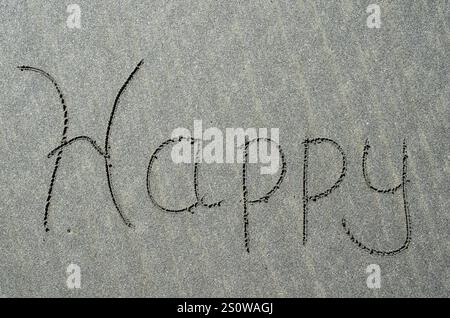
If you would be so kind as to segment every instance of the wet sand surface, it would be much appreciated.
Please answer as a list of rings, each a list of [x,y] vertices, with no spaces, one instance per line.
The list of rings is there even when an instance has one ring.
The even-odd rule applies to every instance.
[[[450,5],[448,1],[376,1],[381,10],[381,28],[367,27],[369,1],[79,1],[82,28],[68,28],[65,1],[3,1],[0,5],[0,204],[0,295],[7,297],[88,297],[92,296],[209,297],[450,297],[449,189]],[[158,209],[147,193],[147,170],[152,153],[180,126],[193,131],[194,120],[201,120],[204,128],[277,128],[286,163],[283,181],[266,202],[247,203],[261,197],[273,187],[282,169],[273,175],[260,175],[260,164],[247,164],[245,192],[243,188],[242,164],[199,164],[197,191],[207,204],[222,200],[220,206],[206,207],[199,204],[189,211],[172,213]],[[149,181],[154,201],[173,210],[195,204],[192,164],[173,164],[168,146],[159,153]],[[368,289],[366,267],[376,263],[381,269],[381,288]],[[81,271],[81,289],[69,289],[67,267],[75,263]],[[90,137],[73,143],[48,158],[52,150],[76,136]],[[312,197],[331,188],[342,172],[344,157],[345,169],[340,184],[313,202]],[[141,64],[115,103],[122,86],[141,60]],[[35,70],[16,66],[31,66],[47,72],[53,79]],[[319,137],[336,142],[306,143]],[[366,180],[362,172],[365,156]],[[398,187],[392,192],[380,190]]]

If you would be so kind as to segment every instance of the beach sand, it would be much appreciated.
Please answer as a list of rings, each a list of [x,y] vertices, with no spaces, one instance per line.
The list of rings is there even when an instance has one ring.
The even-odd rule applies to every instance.
[[[117,297],[121,296],[156,297],[450,297],[449,180],[449,100],[450,42],[449,1],[376,1],[381,10],[381,28],[368,28],[366,8],[372,1],[86,1],[78,0],[82,28],[68,28],[67,2],[53,1],[3,1],[0,5],[0,216],[0,295],[7,297]],[[151,154],[180,126],[192,131],[194,120],[202,120],[203,128],[277,128],[286,163],[286,173],[278,190],[265,202],[250,204],[243,211],[242,164],[199,164],[198,191],[206,203],[224,200],[220,206],[209,208],[197,205],[191,212],[170,213],[158,209],[147,194],[147,170]],[[335,141],[345,154],[346,175],[336,189],[316,202],[308,201],[307,243],[303,244],[304,216],[304,140],[324,137]],[[151,187],[154,201],[178,210],[195,202],[192,164],[173,165],[168,147],[164,149],[152,169]],[[308,146],[307,189],[310,196],[330,188],[339,176],[343,165],[341,155],[335,146],[327,142]],[[247,200],[255,200],[271,189],[279,175],[260,175],[258,164],[250,164],[246,174]],[[61,143],[64,126],[66,140],[83,135],[95,140],[100,150],[105,151],[105,138],[109,126],[108,160],[109,186],[103,157],[85,139],[65,147],[58,161],[56,176],[52,177],[58,155],[46,156]],[[366,139],[371,143],[366,164],[369,179],[376,188],[391,188],[404,183],[395,193],[381,193],[369,188],[363,177],[362,160]],[[372,250],[389,251],[408,245],[395,255],[371,254],[354,243],[341,225],[343,218],[356,239]],[[380,266],[381,288],[368,288],[366,268],[373,263]],[[68,265],[76,264],[81,272],[81,288],[67,288]],[[145,60],[128,84],[116,106],[112,124],[108,125],[116,96],[140,60]],[[28,66],[42,69],[53,77],[54,83],[42,74],[16,66]],[[119,214],[111,196],[109,184],[123,215]],[[409,228],[405,224],[405,191],[408,210]],[[247,221],[247,253],[244,235],[244,217]],[[64,109],[55,82],[64,100]],[[48,200],[50,182],[53,190]]]

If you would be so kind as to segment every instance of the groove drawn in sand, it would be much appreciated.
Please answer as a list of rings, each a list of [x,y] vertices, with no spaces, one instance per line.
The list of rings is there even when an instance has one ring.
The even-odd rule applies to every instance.
[[[249,232],[248,205],[250,205],[264,202],[267,203],[272,195],[280,188],[286,174],[287,169],[287,165],[284,153],[279,145],[269,138],[256,138],[249,141],[246,136],[243,153],[244,157],[242,168],[242,190],[244,238],[244,243],[245,249],[249,254],[250,250],[249,245],[250,239]],[[258,199],[249,200],[247,186],[248,152],[250,144],[263,142],[274,143],[278,150],[281,160],[281,173],[276,183],[268,192]],[[176,213],[187,212],[194,213],[194,209],[200,206],[208,208],[220,207],[225,200],[224,199],[210,204],[204,202],[205,195],[201,196],[199,193],[199,183],[198,178],[199,164],[198,160],[194,160],[194,170],[193,185],[196,201],[184,208],[176,209],[163,206],[154,198],[151,187],[152,168],[155,162],[158,158],[159,153],[166,147],[181,142],[189,142],[193,144],[200,141],[190,137],[185,137],[181,136],[176,138],[168,139],[158,146],[151,156],[147,169],[146,187],[149,198],[152,203],[163,212]],[[196,157],[199,155],[197,151]]]
[[[110,149],[109,141],[114,118],[118,104],[123,93],[137,72],[143,64],[143,60],[141,60],[120,89],[115,99],[108,124],[106,133],[104,150],[101,149],[94,140],[87,136],[78,136],[67,141],[68,120],[67,107],[63,95],[59,86],[54,78],[46,72],[38,68],[27,66],[21,66],[17,67],[22,71],[31,71],[39,73],[51,81],[59,95],[64,114],[64,126],[61,141],[61,145],[51,151],[48,155],[49,158],[56,154],[57,156],[54,167],[48,192],[47,200],[45,205],[44,222],[45,231],[49,232],[48,220],[54,185],[56,181],[57,173],[61,161],[64,148],[78,141],[86,141],[96,150],[98,154],[104,158],[105,162],[105,168],[109,191],[114,205],[122,220],[128,227],[133,227],[132,223],[125,216],[116,198],[111,178],[111,170],[112,166],[109,153]]]
[[[327,138],[317,138],[313,139],[306,139],[303,143],[304,147],[303,170],[303,245],[307,244],[308,236],[308,209],[310,201],[316,201],[327,196],[339,187],[343,180],[346,174],[347,166],[347,161],[346,156],[343,150],[338,143],[331,139]],[[328,189],[323,192],[313,195],[309,195],[308,190],[308,174],[309,152],[309,145],[317,145],[323,143],[328,143],[335,147],[340,153],[342,157],[342,169],[339,177],[335,183]]]
[[[27,66],[18,66],[18,69],[22,71],[30,71],[38,73],[46,78],[51,81],[57,92],[62,106],[63,112],[63,130],[61,140],[61,144],[65,143],[67,139],[68,121],[68,113],[67,108],[63,94],[56,81],[50,74],[38,68]],[[62,159],[63,150],[61,147],[57,152],[57,157],[55,161],[46,200],[43,224],[46,232],[51,231],[48,225],[48,221],[49,211],[50,207],[53,193],[54,183],[55,183],[61,159]]]
[[[393,256],[398,254],[405,250],[409,247],[411,240],[411,224],[409,208],[409,204],[407,198],[406,184],[408,183],[407,172],[407,157],[408,159],[406,140],[403,141],[402,152],[402,181],[399,185],[392,188],[384,189],[380,189],[372,185],[367,173],[367,158],[370,148],[369,141],[366,139],[362,160],[362,172],[366,183],[369,188],[377,193],[386,194],[394,194],[397,190],[402,189],[402,194],[404,213],[405,217],[406,237],[402,245],[398,249],[384,251],[368,247],[368,246],[355,237],[349,227],[346,219],[342,218],[342,225],[347,235],[354,244],[359,248],[372,254],[382,256]]]
[[[243,145],[239,146],[243,151],[243,157],[241,173],[242,206],[244,248],[246,252],[250,254],[250,206],[259,203],[267,203],[272,196],[279,190],[287,172],[287,162],[283,151],[278,143],[268,138],[255,138],[250,141],[246,135]],[[307,138],[300,144],[304,146],[303,165],[303,208],[302,241],[305,246],[308,240],[308,218],[310,201],[315,202],[330,195],[341,185],[345,178],[347,171],[347,157],[341,146],[335,140],[321,137],[312,139]],[[17,67],[22,71],[33,71],[50,80],[58,93],[63,111],[63,129],[60,144],[48,153],[48,158],[56,156],[46,200],[43,225],[46,233],[50,231],[49,222],[49,214],[58,170],[61,165],[62,156],[65,148],[80,142],[87,143],[104,159],[106,178],[110,195],[115,208],[124,224],[130,228],[134,227],[132,223],[125,215],[117,199],[112,180],[112,168],[110,152],[110,137],[120,98],[143,64],[143,59],[136,66],[120,89],[114,101],[109,119],[105,137],[103,150],[96,141],[88,136],[81,135],[68,139],[67,135],[68,127],[68,111],[62,91],[54,78],[46,72],[35,67],[23,66]],[[274,186],[266,193],[258,199],[251,199],[248,188],[248,182],[249,146],[254,143],[258,145],[263,142],[275,144],[281,159],[281,172]],[[398,249],[385,251],[369,247],[354,236],[345,217],[341,220],[341,224],[346,234],[357,247],[371,254],[381,256],[388,256],[397,255],[409,247],[411,240],[411,224],[406,185],[408,181],[407,176],[407,148],[405,139],[403,143],[403,151],[402,182],[398,185],[391,188],[380,189],[374,186],[367,172],[367,159],[370,147],[368,139],[366,140],[362,158],[362,174],[366,184],[369,189],[379,194],[394,194],[401,188],[405,218],[406,236],[404,243]],[[311,145],[330,144],[342,155],[342,165],[339,176],[333,185],[324,191],[316,194],[310,194],[308,189],[309,173],[309,152]],[[199,190],[200,183],[199,178],[200,163],[199,156],[200,147],[194,147],[198,149],[195,155],[193,170],[193,184],[194,202],[186,207],[178,209],[162,206],[155,198],[151,190],[152,168],[162,150],[167,147],[182,142],[187,142],[195,146],[202,140],[181,136],[176,138],[169,139],[160,144],[150,157],[147,168],[146,179],[146,184],[148,196],[152,204],[163,212],[176,213],[188,212],[193,214],[198,207],[205,207],[209,209],[218,208],[227,200],[221,199],[212,203],[205,202],[206,194],[201,194]],[[179,196],[186,194],[179,192]]]

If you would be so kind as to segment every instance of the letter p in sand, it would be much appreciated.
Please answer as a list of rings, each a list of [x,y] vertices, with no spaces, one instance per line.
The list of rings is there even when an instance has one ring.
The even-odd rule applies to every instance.
[[[316,201],[327,196],[337,188],[338,188],[345,176],[346,172],[346,157],[344,152],[340,145],[334,141],[330,139],[326,138],[316,138],[314,139],[307,139],[303,142],[304,146],[303,175],[303,245],[305,245],[307,241],[308,233],[308,209],[310,201]],[[342,156],[342,169],[338,178],[336,182],[329,188],[321,193],[310,195],[308,191],[308,171],[309,153],[309,149],[310,145],[318,145],[323,143],[327,143],[331,145],[337,149]]]

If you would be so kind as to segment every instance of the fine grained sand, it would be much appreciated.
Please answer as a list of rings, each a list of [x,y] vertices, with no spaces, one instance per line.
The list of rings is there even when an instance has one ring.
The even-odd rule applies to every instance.
[[[81,9],[81,29],[68,29],[66,2],[56,1],[1,1],[0,8],[0,165],[0,294],[7,297],[20,296],[156,296],[395,297],[448,297],[450,288],[449,193],[449,1],[376,1],[381,9],[381,29],[369,29],[366,24],[368,1],[77,1]],[[286,178],[268,202],[248,205],[249,254],[245,251],[241,175],[241,164],[200,165],[199,190],[207,202],[225,200],[219,208],[197,207],[193,213],[166,213],[156,208],[147,196],[146,171],[151,154],[178,126],[192,129],[194,119],[202,120],[204,128],[251,127],[280,128],[280,143],[286,156]],[[335,140],[346,154],[347,170],[344,180],[328,197],[309,203],[308,242],[302,245],[303,215],[303,140],[321,137]],[[87,142],[74,143],[64,151],[53,187],[47,234],[43,224],[47,194],[56,158],[46,155],[61,143],[63,109],[53,84],[38,73],[18,71],[20,64],[41,68],[53,76],[64,95],[69,119],[67,137],[90,136],[102,149],[115,96],[141,58],[145,62],[129,84],[118,105],[109,143],[112,185],[121,208],[136,228],[130,229],[122,221],[111,200],[103,160]],[[192,165],[174,167],[165,151],[156,165],[152,184],[157,202],[177,209],[193,202]],[[372,146],[368,157],[368,173],[374,186],[390,189],[402,181],[402,142],[407,140],[407,197],[411,219],[411,242],[407,250],[395,256],[371,255],[353,244],[340,223],[344,216],[356,237],[371,248],[386,250],[399,248],[405,239],[406,232],[401,190],[383,195],[368,188],[362,175],[361,162],[366,138]],[[310,147],[308,190],[311,195],[329,188],[339,175],[341,160],[334,146],[323,144]],[[260,176],[253,166],[247,172],[248,199],[259,197],[273,185],[277,176]],[[381,269],[381,289],[369,289],[366,284],[366,266],[377,263]],[[68,289],[66,268],[73,262],[81,268],[81,289]]]

